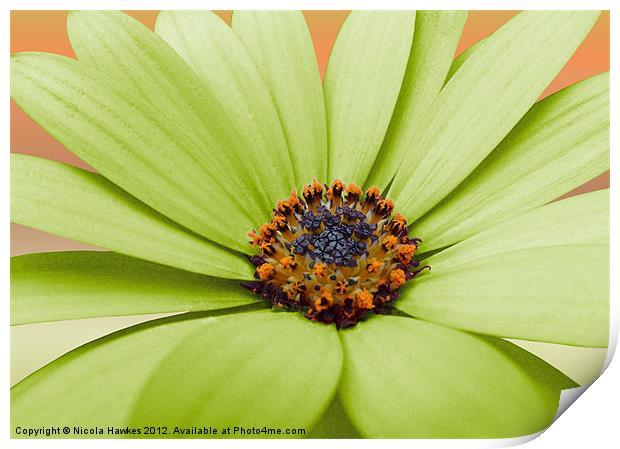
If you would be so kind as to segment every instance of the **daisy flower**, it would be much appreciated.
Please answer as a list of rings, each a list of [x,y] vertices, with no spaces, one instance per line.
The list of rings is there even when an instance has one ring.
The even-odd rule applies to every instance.
[[[30,156],[12,154],[11,211],[13,222],[111,250],[29,254],[12,259],[11,324],[165,312],[178,313],[124,329],[75,349],[25,378],[12,388],[12,428],[76,427],[88,436],[113,429],[128,429],[122,436],[231,436],[512,437],[536,433],[549,425],[556,413],[560,392],[577,384],[551,365],[507,340],[511,338],[589,347],[606,347],[608,340],[608,190],[551,202],[609,168],[608,74],[594,76],[536,101],[583,40],[598,17],[598,12],[523,12],[453,61],[466,17],[464,11],[351,12],[340,29],[322,84],[309,32],[300,12],[235,12],[230,27],[211,12],[163,12],[159,14],[154,32],[121,12],[78,12],[69,14],[68,32],[77,60],[47,53],[19,53],[11,58],[11,93],[17,104],[52,136],[95,169],[97,173]],[[236,426],[249,433],[225,433]]]

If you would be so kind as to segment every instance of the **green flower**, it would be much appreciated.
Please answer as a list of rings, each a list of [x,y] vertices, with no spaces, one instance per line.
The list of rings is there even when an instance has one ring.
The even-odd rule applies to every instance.
[[[11,91],[16,103],[53,136],[100,174],[25,155],[12,155],[11,214],[14,222],[105,248],[112,252],[67,252],[25,255],[12,259],[11,324],[164,312],[184,312],[119,331],[71,351],[18,383],[12,390],[12,428],[163,426],[185,429],[230,426],[308,430],[305,436],[426,437],[511,437],[534,433],[548,426],[556,413],[560,392],[577,384],[547,363],[503,338],[509,338],[603,348],[608,342],[608,191],[599,191],[547,204],[609,168],[608,74],[597,75],[535,102],[586,36],[599,14],[594,12],[524,12],[452,62],[467,13],[458,11],[352,12],[339,33],[322,86],[304,16],[293,12],[235,12],[231,28],[210,12],[161,12],[154,33],[122,12],[71,13],[67,29],[78,60],[37,52],[12,56]],[[268,303],[238,285],[254,278],[247,232],[267,221],[277,202],[314,179],[324,183],[334,179],[380,188],[412,224],[410,233],[423,239],[415,259],[433,267],[400,289],[400,297],[382,314],[370,314],[349,329],[308,320],[298,313],[275,313]]]

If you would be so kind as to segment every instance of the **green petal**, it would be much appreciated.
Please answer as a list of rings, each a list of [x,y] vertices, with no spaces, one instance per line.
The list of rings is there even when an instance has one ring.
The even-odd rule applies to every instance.
[[[165,326],[166,319],[152,321],[117,332],[80,347],[64,355],[25,378],[11,389],[11,429],[19,426],[23,428],[55,425],[66,426],[123,426],[129,422],[131,409],[139,395],[142,385],[164,357],[174,349],[180,339],[204,327],[204,323],[208,318],[197,320],[173,321]]]
[[[241,425],[245,427],[307,428],[317,419],[328,404],[339,380],[342,358],[340,345],[335,328],[311,322],[297,314],[267,311],[221,318],[220,322],[208,323],[202,330],[179,341],[175,351],[162,360],[158,369],[143,386],[141,394],[132,413],[134,423],[168,424],[178,422],[187,425],[202,425],[206,423],[218,427]],[[170,395],[162,395],[162,391],[170,391]]]
[[[410,147],[412,139],[425,114],[443,86],[446,74],[452,62],[467,16],[467,11],[418,11],[416,15],[415,31],[407,68],[395,109],[381,150],[366,182],[368,186],[375,185],[383,190],[389,184]]]
[[[21,381],[12,389],[11,410],[12,427],[91,426],[168,426],[169,437],[183,436],[171,434],[174,427],[211,426],[220,429],[227,426],[291,428],[309,428],[327,405],[339,380],[342,360],[340,345],[335,328],[311,322],[297,314],[266,311],[223,315],[216,311],[197,314],[189,314],[156,320],[115,333],[72,351]]]
[[[454,59],[446,77],[445,84],[449,81],[456,72],[464,63],[481,45],[488,38],[485,38],[478,41],[463,51],[458,57]]]
[[[221,310],[197,314],[180,315],[151,321],[116,332],[80,347],[66,354],[27,377],[11,389],[11,413],[12,427],[70,426],[101,427],[107,430],[108,426],[124,427],[132,421],[132,410],[139,398],[144,384],[159,368],[164,359],[177,351],[183,338],[206,332],[212,334],[225,327],[239,315],[221,316]],[[185,381],[185,376],[180,376],[170,389],[159,392],[163,396],[173,399],[176,385]],[[256,313],[249,313],[248,316],[255,317]],[[179,420],[176,425],[185,424]],[[217,349],[211,345],[211,350]]]
[[[297,181],[308,184],[314,178],[327,182],[327,143],[325,109],[320,76],[311,36],[302,13],[297,11],[235,11],[233,15],[232,28],[246,46],[266,82],[277,109],[288,144]]]
[[[556,412],[561,387],[572,383],[562,374],[541,360],[505,341],[472,335],[422,321],[403,317],[377,316],[360,325],[341,333],[345,358],[341,391],[344,406],[356,426],[366,437],[381,438],[498,438],[522,436],[540,431],[549,425]]]
[[[244,172],[239,172],[239,176],[259,176],[258,182],[255,186],[268,192],[271,205],[289,194],[295,183],[289,152],[278,114],[266,85],[246,49],[230,27],[211,11],[162,11],[158,16],[154,29],[186,62],[197,74],[224,109],[231,122],[231,127],[246,134],[246,142],[252,142],[252,148],[248,155],[253,161],[248,160]],[[247,147],[240,146],[235,150],[240,154],[247,152]]]
[[[401,212],[411,220],[419,218],[452,190],[491,152],[522,117],[569,59],[589,31],[600,13],[590,11],[527,11],[519,14],[496,32],[466,61],[442,90],[421,123],[390,189],[390,194],[396,201]]]
[[[59,252],[31,254],[11,258],[11,325],[28,323],[108,316],[135,315],[153,313],[211,310],[232,307],[256,302],[258,298],[242,289],[238,282],[208,277],[175,269],[110,252]]]
[[[322,415],[320,419],[312,428],[306,436],[307,438],[320,439],[334,438],[343,439],[358,439],[363,437],[357,430],[346,413],[338,393],[334,397],[327,408]]]
[[[180,227],[129,195],[99,175],[74,167],[30,156],[12,154],[11,159],[11,221],[65,237],[150,261],[212,276],[236,279],[252,279],[252,267],[241,255],[231,252]]]
[[[542,206],[513,218],[506,220],[428,258],[424,261],[432,264],[433,269],[444,270],[492,255],[525,249],[552,246],[604,245],[609,245],[609,188],[572,197]]]
[[[397,307],[415,317],[463,329],[497,336],[589,347],[605,347],[608,343],[609,319],[609,216],[608,191],[600,191],[568,199],[539,208],[495,226],[427,259],[432,271],[416,279],[412,286],[402,292]]]
[[[394,110],[405,72],[412,43],[415,21],[415,12],[383,12],[355,11],[350,13],[340,30],[330,57],[324,80],[324,86],[329,148],[328,174],[331,179],[337,178],[347,182],[353,182],[363,185],[379,150]]]
[[[441,203],[413,226],[416,234],[423,238],[422,250],[430,250],[453,244],[503,220],[544,204],[573,189],[603,172],[609,168],[609,73],[604,73],[568,87],[536,104],[485,161],[454,191]]]
[[[189,66],[165,41],[138,21],[123,13],[111,11],[84,11],[71,13],[68,25],[69,37],[77,57],[120,82],[128,84],[146,101],[152,104],[184,134],[192,138],[194,154],[211,164],[215,184],[224,184],[235,195],[243,195],[249,212],[256,213],[261,217],[270,211],[276,201],[288,195],[294,184],[293,173],[285,140],[273,105],[259,75],[250,58],[228,27],[211,13],[191,15],[199,22],[210,16],[209,26],[198,35],[192,34],[192,47],[209,62],[209,74],[193,65]]]
[[[174,124],[123,83],[111,80],[107,75],[89,67],[82,62],[51,54],[20,53],[11,58],[11,93],[16,102],[49,133],[111,181],[154,209],[195,232],[234,249],[247,250],[247,231],[256,225],[261,209],[253,205],[253,212],[238,201],[249,198],[241,186],[231,182],[221,182],[223,170],[217,170],[218,165]],[[196,101],[202,102],[199,96]]]

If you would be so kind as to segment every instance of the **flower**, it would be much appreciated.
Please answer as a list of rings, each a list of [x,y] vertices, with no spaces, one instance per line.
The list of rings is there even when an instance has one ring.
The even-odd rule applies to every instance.
[[[513,437],[541,431],[554,419],[561,390],[577,386],[567,375],[505,339],[509,338],[605,348],[608,336],[608,191],[599,191],[551,203],[555,198],[608,169],[608,75],[601,73],[535,102],[582,41],[599,15],[594,12],[522,12],[477,46],[452,60],[467,15],[462,11],[352,12],[339,33],[322,87],[303,15],[292,12],[237,12],[230,28],[210,12],[161,12],[153,32],[121,12],[82,12],[69,15],[68,32],[78,60],[42,53],[15,54],[11,61],[11,92],[18,105],[56,139],[97,170],[98,174],[31,156],[12,155],[11,221],[112,250],[108,252],[67,252],[25,255],[12,259],[11,324],[161,312],[184,312],[121,330],[65,354],[12,387],[12,430],[70,426],[73,436],[153,436],[157,437],[210,436],[255,436],[285,436],[352,435],[371,437]],[[401,287],[409,270],[374,278],[368,288],[390,281],[400,296],[376,315],[377,295],[368,290],[355,299],[368,314],[340,327],[276,309],[239,284],[253,280],[256,267],[245,256],[260,257],[247,242],[247,232],[269,221],[272,209],[314,178],[320,185],[335,180],[372,188],[363,201],[380,191],[394,200],[394,206],[415,237],[414,260],[432,267]],[[349,240],[349,228],[326,236],[344,244],[357,263],[368,254]],[[336,284],[322,282],[315,312],[334,305]],[[260,281],[271,282],[277,270],[294,269],[295,257],[256,271]],[[320,238],[311,248],[320,264],[328,247]],[[369,273],[378,273],[385,262],[377,259]],[[323,226],[309,215],[303,226]],[[315,276],[337,270],[327,263]],[[391,241],[385,251],[397,251],[398,241]],[[325,219],[343,220],[333,209]],[[281,236],[280,219],[271,236]],[[269,288],[285,289],[286,279]]]

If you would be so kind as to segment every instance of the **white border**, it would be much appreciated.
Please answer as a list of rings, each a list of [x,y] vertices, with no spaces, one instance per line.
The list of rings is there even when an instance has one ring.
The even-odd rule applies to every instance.
[[[366,0],[315,1],[277,0],[246,1],[238,0],[201,2],[185,0],[166,1],[154,0],[63,1],[23,1],[9,0],[2,5],[5,9],[1,19],[0,36],[5,48],[2,58],[1,87],[5,105],[9,104],[8,56],[10,52],[10,19],[9,10],[14,9],[181,9],[255,9],[258,5],[262,9],[461,9],[496,10],[543,9],[598,9],[611,10],[611,89],[612,97],[611,148],[616,148],[618,123],[616,111],[617,97],[616,53],[620,35],[616,18],[617,11],[611,0],[563,0],[538,0],[504,1],[478,0],[458,1],[454,0],[412,1],[383,0],[379,2]],[[620,396],[620,369],[617,361],[609,367],[606,373],[539,438],[528,444],[535,448],[582,448],[586,445],[597,447],[609,447],[611,442],[620,441],[620,432],[617,420],[617,413]],[[7,363],[9,351],[9,304],[9,214],[8,201],[9,189],[8,144],[2,159],[0,186],[3,192],[1,227],[4,237],[2,244],[5,256],[2,260],[3,276],[2,289],[3,347],[5,355],[1,377],[0,397],[2,401],[0,434],[9,446],[31,447],[39,444],[51,447],[82,447],[86,444],[105,448],[111,443],[106,440],[9,440],[9,372]],[[473,448],[502,447],[532,440],[531,436],[517,439],[499,440],[357,440],[352,444],[363,447],[387,444],[404,447],[468,447]],[[173,441],[153,440],[114,441],[114,445],[159,447],[170,444],[179,445],[240,446],[267,447],[296,445],[310,447],[317,444],[315,440],[286,441],[260,440],[208,440]],[[611,293],[612,329],[610,347],[616,347],[618,328],[618,309],[617,286],[612,277]],[[615,197],[615,182],[612,176],[611,229],[617,229],[620,222]],[[7,139],[9,135],[9,108],[5,106],[1,113],[0,135]],[[611,259],[611,273],[618,272],[618,241],[612,232]],[[615,151],[611,151],[611,170],[614,174],[617,170]],[[336,439],[320,442],[323,446],[340,444]],[[613,351],[609,351],[607,365],[611,362]]]
[[[319,10],[378,9],[382,10],[393,9],[454,9],[483,10],[516,10],[527,9],[534,10],[557,9],[589,10],[596,9],[607,10],[612,8],[612,0],[518,0],[514,1],[488,0],[383,0],[379,2],[375,0],[236,0],[221,1],[207,0],[203,1],[193,0],[177,0],[173,1],[161,0],[106,0],[81,1],[59,0],[53,2],[42,0],[7,0],[7,9],[57,9],[61,10],[80,9],[121,9],[125,10],[194,9],[214,9],[218,10],[243,9],[292,9]]]

